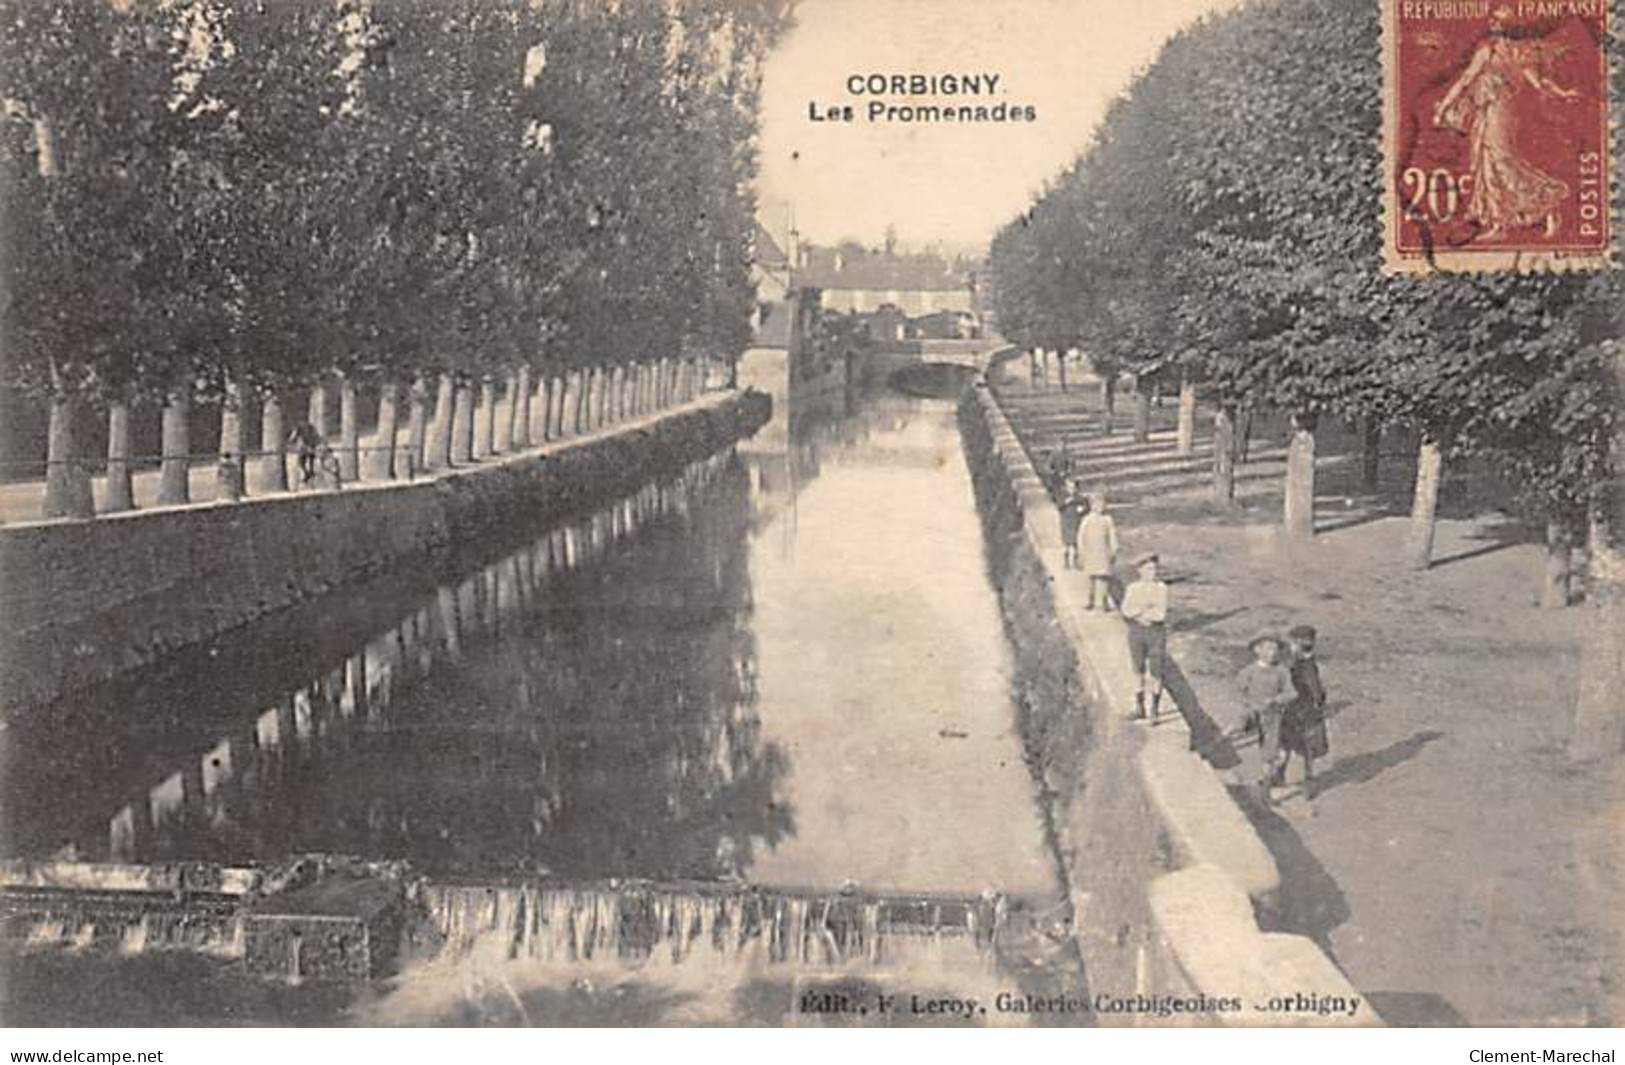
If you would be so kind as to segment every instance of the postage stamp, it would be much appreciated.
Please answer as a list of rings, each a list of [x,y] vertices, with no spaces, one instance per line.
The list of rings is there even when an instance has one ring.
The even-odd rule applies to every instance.
[[[1609,6],[1607,0],[1384,0],[1384,265],[1392,271],[1596,268],[1608,264],[1616,221],[1610,217],[1610,184],[1616,161],[1610,157]]]

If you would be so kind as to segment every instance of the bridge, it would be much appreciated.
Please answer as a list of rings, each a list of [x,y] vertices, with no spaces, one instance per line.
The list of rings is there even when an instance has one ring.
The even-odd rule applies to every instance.
[[[1009,346],[1001,337],[959,340],[917,340],[896,342],[887,349],[868,353],[863,356],[865,378],[869,380],[884,380],[901,370],[926,366],[955,366],[978,372],[987,369],[993,354]]]

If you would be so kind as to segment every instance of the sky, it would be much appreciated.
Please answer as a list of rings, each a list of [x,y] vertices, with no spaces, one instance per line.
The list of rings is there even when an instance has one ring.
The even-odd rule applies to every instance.
[[[1232,6],[1235,0],[801,0],[793,28],[767,61],[764,73],[760,171],[757,188],[762,220],[781,238],[792,213],[801,240],[827,245],[849,237],[877,246],[891,224],[903,246],[965,251],[979,249],[1085,146],[1110,101],[1152,60],[1166,37],[1206,12]],[[850,75],[998,74],[995,96],[880,97],[888,104],[1032,106],[1036,122],[912,123],[866,121],[869,96],[848,93]],[[856,121],[812,122],[808,105],[824,108],[853,105]]]

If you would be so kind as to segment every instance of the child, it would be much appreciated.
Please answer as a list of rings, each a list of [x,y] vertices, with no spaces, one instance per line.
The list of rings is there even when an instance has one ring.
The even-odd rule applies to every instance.
[[[1316,630],[1310,625],[1297,625],[1287,633],[1293,645],[1294,657],[1290,672],[1296,697],[1283,717],[1281,729],[1282,758],[1277,783],[1284,783],[1285,770],[1293,752],[1299,753],[1304,760],[1304,796],[1307,802],[1314,799],[1314,759],[1325,757],[1330,751],[1325,719],[1326,692],[1322,683],[1315,658]]]
[[[1127,586],[1119,611],[1127,623],[1128,642],[1136,683],[1136,721],[1147,717],[1145,698],[1149,680],[1151,696],[1149,716],[1152,726],[1157,723],[1163,688],[1163,667],[1166,650],[1165,624],[1168,605],[1168,585],[1159,578],[1159,557],[1153,553],[1139,560],[1136,579]]]
[[[1237,676],[1237,683],[1249,721],[1259,734],[1261,762],[1256,786],[1261,804],[1270,805],[1270,786],[1276,776],[1282,716],[1296,698],[1290,671],[1280,661],[1285,649],[1282,638],[1266,629],[1254,636],[1248,646],[1255,659],[1240,670]]]
[[[1088,502],[1076,481],[1064,482],[1062,498],[1058,504],[1063,545],[1063,564],[1066,569],[1078,569],[1077,544],[1080,526],[1088,509]]]
[[[1102,493],[1096,492],[1089,495],[1089,511],[1080,524],[1082,567],[1089,583],[1088,610],[1094,611],[1098,599],[1100,611],[1109,611],[1111,606],[1110,595],[1111,572],[1119,546],[1115,524],[1106,511],[1106,500]]]
[[[298,447],[298,465],[301,487],[308,487],[315,479],[317,472],[317,455],[318,447],[323,441],[321,433],[307,421],[300,421],[291,431],[287,442]]]
[[[1073,482],[1073,475],[1075,471],[1075,464],[1066,441],[1062,440],[1060,448],[1050,454],[1049,462],[1050,485],[1057,495],[1064,496]]]

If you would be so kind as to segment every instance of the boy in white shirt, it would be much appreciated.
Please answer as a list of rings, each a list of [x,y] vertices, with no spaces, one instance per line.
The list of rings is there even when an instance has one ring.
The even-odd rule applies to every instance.
[[[1163,676],[1166,647],[1165,625],[1168,607],[1168,585],[1159,578],[1159,558],[1154,553],[1140,560],[1137,567],[1137,578],[1127,586],[1119,611],[1127,623],[1129,648],[1135,677],[1136,721],[1147,718],[1146,694],[1149,687],[1151,694],[1149,717],[1152,725],[1157,723],[1163,689]]]

